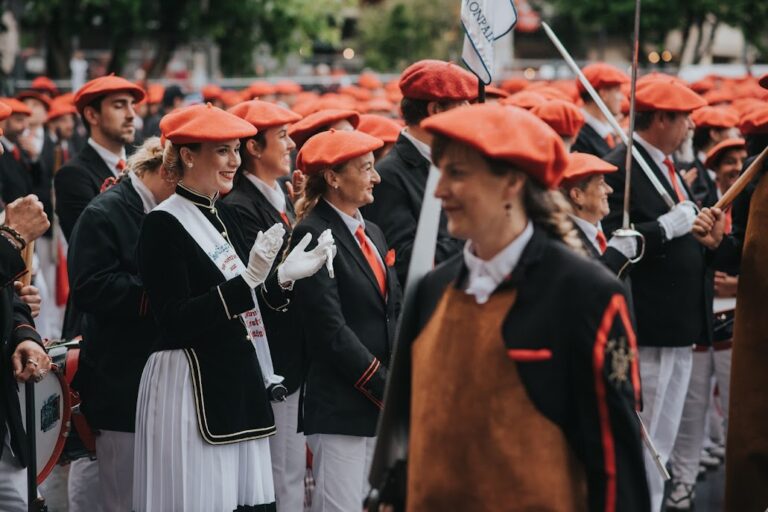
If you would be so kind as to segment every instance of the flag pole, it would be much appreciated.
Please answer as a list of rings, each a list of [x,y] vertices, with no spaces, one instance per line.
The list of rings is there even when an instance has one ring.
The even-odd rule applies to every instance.
[[[482,80],[478,77],[478,103],[485,103],[486,99],[486,96],[485,85]]]

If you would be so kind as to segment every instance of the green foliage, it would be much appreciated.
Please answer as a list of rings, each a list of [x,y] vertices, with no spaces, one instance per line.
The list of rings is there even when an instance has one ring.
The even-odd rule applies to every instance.
[[[360,42],[367,66],[382,71],[401,69],[411,62],[424,58],[454,58],[461,53],[462,34],[459,23],[460,15],[460,2],[453,0],[387,0],[381,4],[364,9],[359,22]]]

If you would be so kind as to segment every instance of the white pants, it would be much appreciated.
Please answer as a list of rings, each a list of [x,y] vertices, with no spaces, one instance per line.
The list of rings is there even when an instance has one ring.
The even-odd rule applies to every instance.
[[[101,488],[99,478],[99,461],[86,458],[74,460],[70,465],[68,484],[68,496],[69,512],[103,512],[104,508],[102,504],[101,495]]]
[[[285,402],[277,402],[272,404],[277,433],[269,439],[276,499],[278,512],[303,512],[304,502],[304,478],[306,471],[306,441],[305,436],[297,431],[299,400],[300,391],[296,391],[286,397]]]
[[[133,473],[134,445],[135,434],[124,432],[101,430],[96,439],[96,451],[99,461],[98,468],[103,508],[105,512],[132,512]]]
[[[35,252],[37,256],[38,266],[34,284],[38,287],[42,302],[39,316],[35,320],[36,329],[43,338],[55,339],[60,338],[63,324],[65,308],[56,304],[56,290],[57,252],[56,241],[52,238],[41,237],[36,240]]]
[[[691,376],[680,425],[671,459],[673,471],[676,479],[688,484],[694,484],[696,480],[702,447],[704,442],[708,410],[712,393],[711,376],[715,376],[719,387],[721,403],[725,405],[723,409],[726,424],[728,419],[727,408],[729,396],[730,370],[732,349],[715,351],[711,348],[706,352],[693,352],[692,357],[693,362]]]
[[[643,407],[641,416],[650,437],[661,458],[661,463],[666,464],[674,445],[681,418],[692,368],[692,347],[651,347],[639,346]],[[664,493],[664,481],[650,452],[646,449],[645,454],[646,471],[651,500],[651,512],[660,512]]]
[[[316,485],[312,499],[311,512],[349,512],[362,510],[363,501],[369,490],[368,477],[376,438],[325,434],[313,434],[307,436],[307,442],[313,454],[313,472]]]
[[[27,474],[26,469],[22,468],[12,453],[10,445],[10,436],[6,431],[6,439],[2,441],[3,445],[3,451],[0,460],[0,509],[4,512],[28,512],[27,499]]]

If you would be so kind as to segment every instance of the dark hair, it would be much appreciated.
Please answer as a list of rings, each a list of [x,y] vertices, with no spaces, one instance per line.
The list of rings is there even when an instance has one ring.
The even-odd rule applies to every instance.
[[[249,140],[254,140],[261,150],[265,149],[267,145],[266,135],[266,131],[260,130],[254,137],[245,138],[240,140],[240,146],[239,150],[241,159],[241,163],[237,171],[238,173],[242,173],[245,169],[247,163],[253,157],[248,152],[246,146]]]
[[[91,133],[91,127],[84,114],[86,108],[91,108],[99,113],[101,112],[102,102],[105,96],[98,96],[89,103],[84,107],[81,115],[82,123],[89,137]]]
[[[580,95],[581,100],[585,103],[594,103],[594,101],[592,97],[589,92],[585,90],[586,91],[581,92]]]
[[[414,99],[403,97],[400,106],[404,122],[410,126],[418,125],[421,121],[429,117],[428,108],[427,108],[429,101]]]
[[[653,122],[655,115],[659,114],[669,119],[675,119],[681,112],[657,110],[650,110],[648,111],[640,111],[636,112],[635,121],[635,130],[642,131],[649,129]]]
[[[712,129],[709,127],[704,126],[695,128],[692,142],[694,149],[698,150],[706,147],[711,141],[710,130]]]
[[[764,148],[768,147],[768,133],[755,133],[746,136],[746,139],[748,156],[753,156],[757,155],[762,152]]]

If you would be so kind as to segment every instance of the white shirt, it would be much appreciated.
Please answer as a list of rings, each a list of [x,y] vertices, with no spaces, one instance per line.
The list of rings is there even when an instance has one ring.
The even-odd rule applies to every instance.
[[[25,135],[29,135],[31,137],[36,153],[38,159],[43,149],[45,135],[45,131],[42,125],[32,130],[27,128]]]
[[[471,240],[466,241],[463,252],[465,263],[469,271],[468,285],[465,291],[468,295],[473,295],[478,304],[485,304],[492,293],[513,270],[519,261],[523,251],[532,237],[534,230],[530,220],[520,235],[489,261],[482,260],[475,255]]]
[[[0,135],[0,142],[4,147],[5,152],[7,153],[11,152],[15,149],[16,145],[3,135]]]
[[[157,206],[158,203],[153,194],[140,178],[133,172],[129,172],[128,175],[135,190],[141,199],[144,207],[144,212],[148,213]]]
[[[102,159],[110,170],[117,178],[121,171],[116,168],[120,160],[126,161],[125,147],[121,148],[121,153],[117,154],[113,153],[109,150],[99,144],[89,137],[87,142],[97,153]]]
[[[600,137],[604,139],[610,134],[614,133],[611,125],[606,122],[599,120],[585,110],[581,110],[583,115],[586,123],[595,130]]]
[[[362,227],[365,231],[365,222],[358,209],[354,217],[350,216],[336,207],[331,203],[324,199],[323,200],[337,212],[360,247],[362,246],[356,235],[357,227]],[[370,247],[373,248],[373,251],[377,258],[383,269],[387,269],[376,247],[366,233],[365,237]]]
[[[413,144],[421,155],[430,162],[432,162],[431,155],[431,147],[427,144],[417,139],[411,134],[408,131],[405,127],[400,133]]]
[[[672,160],[671,156],[666,155],[660,150],[645,140],[636,131],[633,135],[634,141],[638,143],[648,153],[652,160],[659,168],[669,184],[676,188],[671,181],[667,166],[664,162],[667,159]],[[674,172],[677,183],[677,187],[686,199],[689,199],[686,189],[678,173]],[[671,199],[675,200],[678,198],[674,197]]]
[[[602,231],[602,227],[599,221],[597,225],[595,225],[581,218],[574,215],[570,215],[571,219],[585,234],[595,248],[601,253],[601,250],[597,238],[598,231]]]
[[[244,176],[265,196],[267,200],[279,213],[286,213],[286,201],[285,196],[277,183],[275,183],[274,188],[270,186],[262,180],[250,173],[244,171]]]

